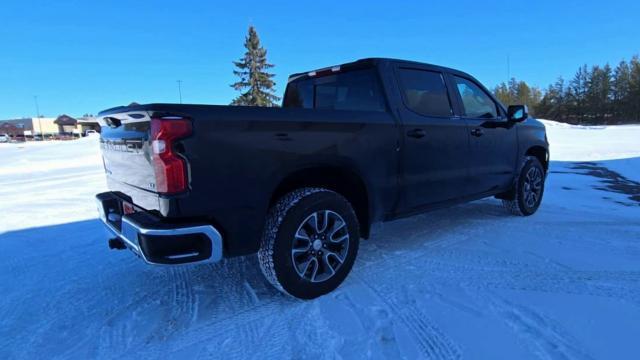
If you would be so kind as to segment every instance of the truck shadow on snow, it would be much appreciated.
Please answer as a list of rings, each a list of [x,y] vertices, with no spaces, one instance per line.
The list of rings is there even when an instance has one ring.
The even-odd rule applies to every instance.
[[[96,335],[105,348],[120,347],[120,341],[155,341],[168,338],[190,329],[208,327],[214,333],[269,317],[273,312],[303,311],[315,303],[297,301],[281,294],[267,283],[262,274],[255,256],[227,259],[215,264],[169,267],[147,265],[128,251],[109,251],[103,225],[98,219],[0,233],[0,244],[3,248],[0,258],[0,283],[4,287],[5,301],[0,302],[0,313],[7,328],[12,330],[12,338],[33,339],[34,334],[48,343],[67,344],[71,350],[82,336]],[[354,271],[373,263],[382,262],[390,255],[429,243],[437,244],[443,234],[461,231],[471,223],[506,217],[497,201],[470,204],[388,223],[375,231],[372,240],[362,242],[359,257]],[[343,286],[358,280],[355,274]],[[40,314],[36,321],[32,314]]]
[[[562,162],[557,164],[562,164],[566,170],[552,170],[549,174],[573,174],[584,175],[594,177],[599,180],[599,184],[593,186],[593,188],[598,190],[615,193],[626,195],[630,202],[613,200],[618,204],[626,206],[636,206],[640,205],[640,182],[631,179],[607,167],[613,166],[614,163],[623,161],[633,163],[640,168],[640,158],[633,158],[631,159],[602,161],[596,162]],[[570,187],[563,187],[562,190],[575,190]],[[609,200],[611,198],[604,197]]]

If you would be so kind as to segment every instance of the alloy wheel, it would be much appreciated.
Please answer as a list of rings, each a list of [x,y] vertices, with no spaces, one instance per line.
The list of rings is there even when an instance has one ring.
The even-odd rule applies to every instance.
[[[294,236],[291,257],[295,270],[300,277],[311,282],[323,282],[334,276],[346,259],[349,247],[349,234],[347,225],[343,218],[337,213],[329,210],[320,210],[309,215],[299,226]]]
[[[523,193],[523,198],[525,205],[529,208],[533,208],[537,203],[541,197],[543,180],[543,174],[541,170],[537,167],[531,167],[527,172],[524,180]]]

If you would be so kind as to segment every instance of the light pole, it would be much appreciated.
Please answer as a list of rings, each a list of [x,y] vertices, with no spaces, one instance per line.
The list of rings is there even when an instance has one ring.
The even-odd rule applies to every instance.
[[[41,119],[39,111],[38,96],[34,96],[34,100],[36,108],[37,115],[39,126],[40,135],[41,135],[43,142],[44,140],[44,134],[42,128]],[[34,139],[35,141],[35,138]]]
[[[508,52],[507,57],[507,84],[510,80],[510,55]]]
[[[179,93],[179,100],[180,104],[182,104],[182,100],[181,87],[182,80],[177,80]]]

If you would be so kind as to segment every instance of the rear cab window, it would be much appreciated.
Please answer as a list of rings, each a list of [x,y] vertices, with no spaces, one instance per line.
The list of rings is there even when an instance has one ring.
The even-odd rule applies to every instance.
[[[369,67],[368,69],[352,70],[325,76],[311,77],[293,81],[288,84],[286,93],[283,102],[283,107],[296,108],[355,111],[373,111],[382,112],[386,111],[386,104],[382,89],[375,69]]]

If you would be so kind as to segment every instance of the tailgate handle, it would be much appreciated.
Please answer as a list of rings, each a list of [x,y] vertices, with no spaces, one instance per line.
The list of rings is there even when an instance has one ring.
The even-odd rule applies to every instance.
[[[105,117],[105,121],[108,126],[112,128],[116,128],[120,126],[122,121],[114,117]]]

